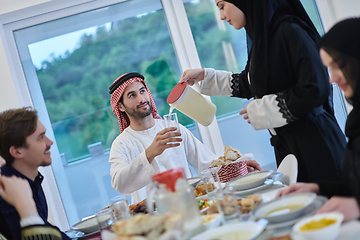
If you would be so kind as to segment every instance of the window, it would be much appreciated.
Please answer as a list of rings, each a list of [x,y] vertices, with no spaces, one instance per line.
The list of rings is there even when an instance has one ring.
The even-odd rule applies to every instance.
[[[143,74],[156,102],[160,115],[168,113],[169,109],[166,99],[171,89],[177,82],[181,73],[171,39],[163,9],[159,0],[136,0],[110,5],[14,31],[15,40],[19,49],[27,49],[19,53],[23,64],[32,100],[36,109],[43,109],[45,105],[48,116],[41,112],[42,120],[48,123],[48,131],[53,132],[56,147],[52,147],[52,156],[60,156],[61,162],[53,170],[70,224],[71,225],[92,214],[96,211],[110,204],[110,198],[119,194],[112,187],[109,173],[110,165],[108,157],[112,142],[119,133],[118,119],[113,115],[109,101],[110,97],[108,88],[117,77],[123,73],[136,71]],[[183,114],[180,122],[184,124],[191,123]]]

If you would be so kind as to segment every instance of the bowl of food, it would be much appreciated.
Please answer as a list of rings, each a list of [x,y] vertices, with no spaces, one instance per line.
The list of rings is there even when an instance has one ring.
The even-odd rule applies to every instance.
[[[224,145],[224,155],[219,157],[218,159],[214,160],[211,162],[211,166],[208,168],[218,168],[218,174],[220,182],[225,183],[237,177],[245,175],[248,173],[246,161],[252,159],[253,155],[251,154],[243,154],[238,150],[235,148],[231,146],[226,145],[225,147]]]
[[[71,228],[74,230],[82,232],[86,234],[93,233],[99,231],[100,229],[95,215],[92,215],[73,225]]]
[[[200,213],[202,213],[206,212],[209,209],[210,205],[214,202],[211,200],[208,199],[210,198],[206,198],[198,200],[198,204]]]
[[[273,172],[274,171],[271,170],[267,171],[263,171],[248,173],[247,175],[238,177],[232,180],[228,183],[234,190],[239,191],[248,189],[256,187],[262,185]]]
[[[300,236],[305,239],[310,240],[324,239],[331,240],[335,239],[339,235],[340,227],[344,217],[343,214],[336,212],[330,212],[328,213],[317,214],[303,219],[296,223],[293,227],[293,231],[295,235]]]
[[[262,204],[254,208],[253,211],[254,216],[258,219],[263,218],[267,219],[270,223],[278,223],[291,220],[296,218],[300,216],[304,213],[308,206],[309,206],[315,201],[316,197],[316,193],[294,193],[276,199],[272,201]]]

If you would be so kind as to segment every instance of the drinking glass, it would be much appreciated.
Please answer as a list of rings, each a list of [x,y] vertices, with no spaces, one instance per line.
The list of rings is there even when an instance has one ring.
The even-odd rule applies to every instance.
[[[176,113],[171,113],[169,114],[163,115],[164,121],[165,119],[165,124],[167,128],[170,127],[175,127],[178,129],[174,132],[178,132],[180,131],[179,126],[177,115]]]
[[[224,215],[224,219],[226,223],[236,222],[239,221],[240,216],[241,214],[240,209],[236,195],[231,192],[227,191],[217,195],[218,210],[222,212]]]
[[[130,210],[129,205],[126,198],[126,195],[121,195],[111,198],[112,207],[114,211],[116,220],[124,219],[130,217]]]
[[[211,193],[220,193],[220,195],[223,191],[222,190],[221,184],[218,173],[220,167],[212,167],[214,168],[209,168],[202,171],[201,174],[202,179],[205,185],[205,187],[208,193],[208,195],[214,195]],[[215,186],[215,190],[211,191],[213,189],[208,189],[210,185],[210,188],[213,184]]]
[[[115,220],[114,212],[112,208],[107,208],[98,211],[95,213],[98,224],[100,228],[100,230],[110,230],[112,225],[114,224]]]
[[[174,127],[178,128],[173,132],[180,132],[178,120],[177,115],[176,113],[171,113],[169,114],[163,115],[163,116],[165,123],[166,128],[170,127]],[[174,144],[178,142],[176,142],[170,142],[167,144]]]
[[[218,169],[214,168],[208,168],[210,169],[206,169],[201,172],[201,178],[205,186],[205,188],[207,192],[208,198],[211,200],[216,201],[217,196],[217,193],[222,193],[221,184],[218,177]]]

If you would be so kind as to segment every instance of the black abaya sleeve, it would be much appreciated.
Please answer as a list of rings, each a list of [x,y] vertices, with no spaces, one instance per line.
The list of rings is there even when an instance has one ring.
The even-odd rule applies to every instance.
[[[246,98],[249,99],[253,97],[253,96],[249,87],[248,78],[247,76],[248,72],[246,69],[245,70],[240,73],[241,74],[234,74],[233,73],[231,83],[233,84],[231,85],[232,91],[232,97]]]

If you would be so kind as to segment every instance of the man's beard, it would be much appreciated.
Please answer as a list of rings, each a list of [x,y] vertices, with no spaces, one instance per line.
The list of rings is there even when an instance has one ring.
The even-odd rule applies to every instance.
[[[136,119],[142,119],[150,115],[152,111],[152,105],[150,101],[146,101],[140,105],[136,106],[136,109],[130,109],[128,108],[124,105],[126,111],[125,112],[130,116]],[[144,104],[147,103],[149,107],[145,112],[143,111],[138,111],[137,109],[142,105]]]

